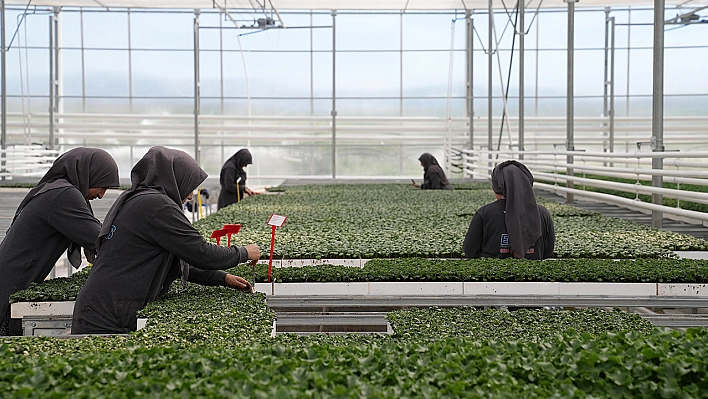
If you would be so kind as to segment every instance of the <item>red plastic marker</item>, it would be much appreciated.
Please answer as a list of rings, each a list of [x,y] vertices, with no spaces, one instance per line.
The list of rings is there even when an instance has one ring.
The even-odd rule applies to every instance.
[[[270,250],[270,255],[268,271],[268,282],[272,281],[271,280],[272,270],[272,264],[274,248],[274,243],[276,228],[283,226],[287,218],[286,216],[276,215],[277,214],[272,214],[269,219],[267,223],[268,225],[272,226],[272,234]]]
[[[217,245],[220,245],[220,238],[227,234],[227,232],[223,229],[217,229],[219,230],[214,230],[211,235],[210,238],[215,238],[217,241]]]
[[[227,246],[230,246],[230,242],[232,234],[236,234],[240,232],[241,226],[240,224],[225,224],[222,230],[225,231],[228,237],[227,242]]]

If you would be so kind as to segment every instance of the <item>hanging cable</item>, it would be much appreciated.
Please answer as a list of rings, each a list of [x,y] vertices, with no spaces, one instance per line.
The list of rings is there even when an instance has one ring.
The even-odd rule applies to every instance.
[[[21,25],[28,13],[28,10],[32,0],[29,0],[23,12],[18,18],[19,20],[15,32],[14,32],[9,44],[7,47],[7,51],[11,50],[12,44],[18,32]],[[3,22],[3,29],[4,27],[4,20]]]
[[[514,54],[513,50],[515,45],[516,33],[515,33],[512,40],[510,60],[509,67],[509,71],[507,79],[507,83],[505,91],[504,98],[507,100],[510,83]],[[507,116],[506,112],[502,114],[502,118],[498,140],[497,151],[500,151],[501,139],[503,133],[505,121]],[[518,9],[514,23],[514,31],[517,32],[516,26],[518,22]],[[511,144],[511,137],[510,139],[510,146]],[[499,155],[497,153],[497,160]],[[518,1],[517,6],[518,8]]]
[[[539,14],[541,5],[543,4],[543,0],[541,0],[534,14],[529,26],[528,30],[525,31],[525,34],[528,34],[536,18]]]
[[[502,119],[502,123],[499,140],[498,149],[500,148],[501,136],[504,126],[504,119],[508,117],[508,104],[507,100],[508,92],[508,83],[506,89],[504,87],[504,82],[500,72],[502,72],[500,56],[497,50],[497,61],[500,75],[500,79],[502,87],[502,91],[504,91],[504,94],[502,98],[504,106],[504,110]],[[512,140],[510,128],[507,122],[507,130],[509,137],[509,145],[511,146],[513,141]],[[496,29],[492,18],[492,26],[496,37]],[[515,36],[514,34],[512,45],[512,57],[513,55],[513,44],[515,41]],[[509,80],[510,82],[511,67],[510,63],[509,72]],[[514,30],[516,33],[516,25],[514,25]],[[518,8],[518,0],[517,2],[517,10]],[[518,17],[518,10],[517,12],[517,19]],[[498,42],[497,43],[497,49],[498,47]]]

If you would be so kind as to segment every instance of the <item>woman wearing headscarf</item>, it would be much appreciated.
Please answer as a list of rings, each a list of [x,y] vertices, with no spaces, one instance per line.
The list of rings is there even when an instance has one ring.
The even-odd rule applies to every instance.
[[[423,185],[419,186],[423,189],[434,189],[453,190],[454,188],[449,182],[445,174],[435,157],[429,153],[424,153],[419,158],[421,165],[424,169]]]
[[[75,148],[59,156],[36,186],[29,191],[18,207],[6,236],[0,245],[0,316],[5,317],[8,313],[8,301],[10,295],[29,286],[31,282],[42,282],[52,269],[63,252],[67,251],[68,260],[77,269],[81,263],[80,247],[84,248],[87,257],[92,261],[96,252],[95,243],[102,225],[94,216],[88,201],[103,197],[107,188],[119,186],[118,168],[114,159],[104,150],[92,148]]]
[[[242,278],[221,271],[249,261],[259,259],[260,251],[257,245],[223,247],[208,243],[191,224],[183,213],[182,204],[191,197],[193,191],[206,179],[207,175],[193,158],[183,151],[153,146],[131,171],[131,187],[119,196],[107,215],[96,243],[99,253],[86,283],[78,294],[73,316],[72,334],[126,333],[137,329],[136,312],[168,290],[172,282],[180,277],[184,285],[188,281],[206,285],[220,285],[251,292],[250,284]]]
[[[218,209],[239,202],[244,198],[247,193],[250,196],[256,194],[246,186],[247,173],[244,169],[247,165],[252,164],[252,156],[248,149],[241,149],[225,162],[220,173],[220,183],[221,189],[218,200]]]
[[[473,217],[463,244],[463,250],[467,258],[487,257],[492,258],[505,258],[510,257],[532,259],[543,259],[551,257],[554,251],[555,237],[553,222],[550,214],[546,208],[536,203],[533,186],[533,177],[529,170],[521,163],[512,160],[503,162],[495,167],[491,175],[492,187],[497,199],[495,202],[482,206]]]

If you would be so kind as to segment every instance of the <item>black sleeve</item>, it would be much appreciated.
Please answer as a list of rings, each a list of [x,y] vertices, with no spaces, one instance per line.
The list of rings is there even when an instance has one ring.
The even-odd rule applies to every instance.
[[[230,168],[226,168],[224,171],[224,184],[221,188],[225,190],[232,193],[236,193],[236,174],[234,169]]]
[[[164,206],[151,220],[151,233],[156,243],[180,259],[195,267],[206,270],[224,270],[248,261],[248,253],[245,247],[232,247],[218,246],[206,241],[202,235],[193,227],[178,206]]]
[[[541,209],[546,212],[541,213],[546,221],[546,231],[544,231],[545,239],[545,244],[543,256],[543,259],[549,258],[553,256],[555,244],[555,234],[553,221],[549,211],[544,207]]]
[[[198,284],[208,286],[224,286],[227,273],[223,271],[219,270],[203,270],[190,265],[189,268],[188,281]]]
[[[68,188],[58,195],[49,207],[47,220],[50,225],[59,232],[73,242],[79,245],[92,253],[96,253],[95,246],[95,242],[100,232],[101,224],[93,215],[85,199],[81,194],[78,189]]]
[[[477,258],[481,257],[483,237],[483,224],[480,212],[476,212],[472,219],[463,243],[463,252],[467,258]]]

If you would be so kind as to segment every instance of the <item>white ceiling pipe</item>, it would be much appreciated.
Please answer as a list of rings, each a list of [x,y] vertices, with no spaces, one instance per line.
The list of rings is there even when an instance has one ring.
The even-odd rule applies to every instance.
[[[708,180],[704,179],[690,178],[668,176],[664,177],[664,182],[683,184],[701,185],[708,186]],[[600,175],[604,176],[627,179],[634,179],[647,181],[651,181],[652,176],[647,174],[639,174],[621,173],[606,171]],[[487,165],[486,157],[479,166],[476,159],[466,158],[466,160],[473,162],[465,162],[465,168],[472,170],[482,170],[489,173],[493,168],[493,166],[502,161],[502,159],[493,161],[493,165],[491,169]],[[529,164],[529,160],[524,160],[524,164]],[[533,173],[537,173],[535,170]]]
[[[638,194],[661,194],[667,197],[708,204],[708,193],[686,191],[641,185],[639,184],[631,184],[592,179],[584,178],[580,177],[554,174],[532,171],[534,178],[539,178],[543,180],[550,180],[556,182],[565,182],[570,181],[584,185],[593,187],[610,189]]]
[[[193,115],[187,114],[141,114],[137,113],[129,114],[107,113],[60,113],[54,115],[60,118],[72,118],[86,119],[90,118],[111,119],[193,119]],[[199,119],[210,120],[248,120],[252,121],[263,120],[279,120],[330,121],[329,116],[257,116],[235,115],[201,115]],[[392,122],[409,121],[414,122],[427,121],[447,123],[447,119],[443,117],[385,116],[376,117],[366,116],[341,116],[342,120],[351,121],[381,121]],[[708,123],[708,116],[672,117],[668,116],[664,118],[665,123]],[[525,117],[525,124],[544,123],[561,124],[565,122],[565,117]],[[615,122],[619,125],[626,123],[639,123],[651,125],[651,117],[615,117]],[[575,117],[574,122],[581,124],[597,124],[596,128],[601,128],[603,122],[607,121],[608,117]],[[469,122],[468,117],[451,117],[452,123],[464,124]],[[9,112],[7,117],[24,118],[25,114],[18,112]],[[31,113],[32,117],[43,118],[48,118],[48,113]],[[514,124],[519,120],[513,116],[506,119]],[[499,121],[503,118],[494,116],[493,121]],[[478,117],[477,120],[486,120],[486,117]]]
[[[671,214],[697,220],[708,221],[708,213],[686,210],[678,208],[652,204],[607,194],[586,191],[568,188],[541,183],[535,183],[534,186],[548,191],[567,193],[571,193],[579,197],[585,197],[602,200],[606,202],[635,208],[639,208]]]
[[[122,134],[111,132],[110,136],[98,136],[91,133],[65,133],[55,136],[66,139],[91,140],[95,142],[108,142],[112,145],[151,145],[146,142],[152,140],[160,141],[164,144],[172,144],[176,141],[193,142],[187,135],[178,136],[163,134],[159,135],[153,134],[142,134],[138,136],[134,134]],[[274,142],[279,143],[293,141],[299,141],[306,145],[312,142],[331,143],[331,138],[324,136],[313,136],[255,135],[204,136],[200,134],[200,141],[204,142],[213,141],[219,143],[232,143],[239,146],[245,139],[254,142]],[[372,136],[363,136],[343,135],[341,142],[358,143],[362,145],[394,144],[408,144],[412,145],[423,144],[435,144],[440,142],[440,138],[436,136],[394,136],[386,139],[380,138],[374,139],[372,144]],[[453,145],[462,145],[467,142],[466,136],[452,140]],[[120,143],[115,140],[127,140],[131,143]],[[143,144],[135,141],[144,141],[147,143]]]
[[[142,120],[182,120],[189,121],[193,119],[191,115],[171,114],[166,115],[154,114],[60,114],[61,118],[69,121],[75,119]],[[253,116],[215,115],[202,115],[200,121],[246,121],[250,122],[267,121],[294,121],[306,123],[329,123],[329,117],[269,116]],[[408,122],[413,123],[427,122],[446,127],[448,122],[444,118],[428,117],[341,117],[342,122],[352,122],[356,123],[365,122],[396,123]],[[667,125],[668,129],[706,131],[705,123],[708,118],[682,118],[675,121],[681,122],[681,126],[674,127]],[[579,130],[593,132],[605,132],[609,129],[602,124],[603,118],[587,119],[591,126],[582,126],[583,121],[576,120]],[[531,131],[553,131],[564,132],[563,119],[548,119],[557,126],[536,126],[533,119],[527,122]],[[644,117],[642,126],[628,126],[616,125],[616,132],[620,133],[624,131],[637,131],[646,132],[650,127],[650,119]],[[452,123],[464,126],[468,119],[453,118]],[[36,118],[45,118],[48,116],[41,114],[32,114]],[[19,113],[16,117],[23,117]],[[20,122],[25,123],[24,119]]]
[[[567,151],[560,150],[558,151],[524,151],[523,155],[560,155],[587,156],[595,156],[611,158],[625,158],[629,159],[661,157],[662,158],[708,158],[708,151],[674,151],[658,152],[642,151],[621,153],[619,152],[614,153],[602,152]],[[477,150],[471,151],[468,149],[464,149],[463,152],[467,153],[498,154],[502,155],[509,154],[519,155],[520,151],[497,151]]]
[[[612,172],[619,172],[650,175],[657,176],[692,177],[708,177],[708,171],[682,171],[659,169],[624,168],[595,166],[588,166],[577,164],[570,164],[558,162],[558,163],[547,164],[557,168],[571,168],[577,171],[603,172],[607,171]]]

